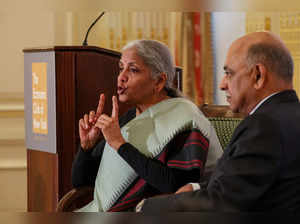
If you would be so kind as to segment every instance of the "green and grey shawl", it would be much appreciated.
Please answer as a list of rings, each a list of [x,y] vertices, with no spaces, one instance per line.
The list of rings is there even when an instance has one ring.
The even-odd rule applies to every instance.
[[[124,139],[135,147],[146,156],[152,158],[156,157],[164,148],[178,133],[195,128],[200,130],[207,139],[216,138],[215,131],[208,120],[198,108],[198,107],[188,100],[183,98],[172,98],[163,101],[149,108],[134,119],[127,123],[121,130]],[[90,203],[77,211],[89,211],[93,212],[100,211],[108,211],[130,185],[138,176],[134,170],[122,159],[116,151],[106,144],[104,150],[95,183],[94,200]],[[214,139],[210,143],[209,150],[222,150],[219,142]]]

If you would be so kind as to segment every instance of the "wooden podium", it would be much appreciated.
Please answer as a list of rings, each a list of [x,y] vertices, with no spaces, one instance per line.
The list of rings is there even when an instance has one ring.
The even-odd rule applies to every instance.
[[[106,99],[104,112],[110,114],[112,108],[111,99],[112,95],[116,93],[118,70],[118,64],[121,53],[96,47],[88,46],[84,47],[80,46],[55,46],[50,48],[28,49],[23,50],[24,54],[24,76],[25,120],[26,136],[28,183],[28,211],[55,211],[59,199],[72,188],[71,183],[71,166],[79,143],[78,124],[79,119],[86,113],[97,108],[100,93],[106,93]],[[120,105],[120,114],[127,110],[129,106]]]

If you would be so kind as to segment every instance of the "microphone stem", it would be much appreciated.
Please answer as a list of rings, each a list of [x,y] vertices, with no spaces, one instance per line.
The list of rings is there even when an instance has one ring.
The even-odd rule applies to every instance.
[[[91,27],[89,27],[84,40],[82,45],[84,46],[88,46],[87,40],[88,36],[89,33],[91,29],[97,22],[105,13],[104,10],[96,19],[90,26]]]

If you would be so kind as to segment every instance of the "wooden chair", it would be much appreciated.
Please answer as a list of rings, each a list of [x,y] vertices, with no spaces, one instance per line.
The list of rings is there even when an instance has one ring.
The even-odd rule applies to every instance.
[[[223,149],[224,150],[228,144],[235,129],[242,119],[245,116],[239,113],[233,113],[229,108],[229,106],[221,105],[209,105],[205,104],[200,107],[201,110],[210,121],[214,127],[215,129],[221,145]]]
[[[243,115],[238,113],[234,113],[230,110],[228,106],[222,105],[211,105],[204,104],[200,108],[204,114],[211,122],[215,129],[218,136],[223,149],[225,149],[229,141],[234,130],[239,123],[243,119]],[[93,187],[83,187],[81,188],[77,188],[73,189],[63,196],[63,198],[59,201],[58,206],[56,210],[58,212],[70,212],[82,207],[92,200],[93,196]]]
[[[94,189],[93,187],[85,186],[87,187],[74,188],[71,190],[61,198],[56,209],[57,212],[70,212],[80,208],[84,206],[93,200],[93,195]]]

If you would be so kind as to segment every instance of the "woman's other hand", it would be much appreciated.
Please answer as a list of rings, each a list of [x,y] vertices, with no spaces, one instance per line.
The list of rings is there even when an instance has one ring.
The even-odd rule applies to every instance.
[[[79,120],[79,132],[81,145],[82,149],[86,151],[90,149],[95,145],[98,140],[100,136],[101,130],[95,125],[98,119],[101,115],[103,111],[105,100],[105,95],[101,93],[96,113],[94,112],[96,111],[92,111],[91,110],[89,114],[85,114],[82,119]]]
[[[95,126],[101,129],[103,135],[106,141],[110,146],[116,150],[118,150],[121,145],[125,143],[125,141],[121,133],[118,116],[118,104],[117,97],[113,95],[112,100],[113,107],[112,110],[112,114],[110,118],[107,114],[103,114],[99,117],[97,122]]]

